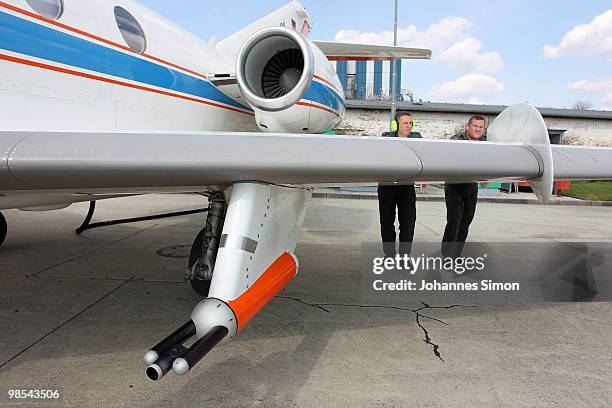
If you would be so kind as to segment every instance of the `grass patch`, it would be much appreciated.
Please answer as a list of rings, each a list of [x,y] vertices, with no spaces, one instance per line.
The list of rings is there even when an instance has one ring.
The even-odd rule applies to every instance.
[[[612,201],[612,181],[571,181],[571,189],[564,192],[564,195],[587,200],[598,201]]]

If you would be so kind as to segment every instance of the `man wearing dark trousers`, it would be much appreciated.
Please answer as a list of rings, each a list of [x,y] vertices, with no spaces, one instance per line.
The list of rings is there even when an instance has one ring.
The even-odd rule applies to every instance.
[[[442,241],[441,251],[443,256],[447,257],[460,257],[466,240],[468,235],[469,227],[474,217],[477,201],[478,187],[477,183],[445,183],[445,199],[447,211],[447,222]],[[462,132],[450,138],[456,140],[477,141],[481,141],[486,140],[486,123],[484,117],[477,115],[470,118],[463,132]]]
[[[384,254],[388,257],[394,257],[396,253],[396,232],[395,228],[396,210],[396,206],[399,222],[399,250],[401,254],[410,254],[414,233],[416,218],[416,197],[415,188],[413,183],[400,185],[392,183],[386,184],[380,183],[378,187],[378,198],[381,233]],[[411,131],[413,126],[413,122],[412,115],[407,112],[398,112],[396,115],[397,131],[382,134],[387,137],[409,138],[421,138],[420,133]]]

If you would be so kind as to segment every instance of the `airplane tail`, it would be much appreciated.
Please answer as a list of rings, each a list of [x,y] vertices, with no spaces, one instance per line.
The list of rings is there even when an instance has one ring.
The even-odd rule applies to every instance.
[[[291,2],[258,20],[244,28],[216,43],[216,48],[227,57],[235,61],[241,47],[248,38],[255,33],[264,28],[273,27],[284,27],[302,32],[307,36],[312,26],[312,23],[303,5],[297,1],[291,1]]]

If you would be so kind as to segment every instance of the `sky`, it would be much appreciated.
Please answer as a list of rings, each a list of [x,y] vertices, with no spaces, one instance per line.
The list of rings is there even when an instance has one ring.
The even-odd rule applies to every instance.
[[[572,108],[577,101],[589,102],[593,109],[612,110],[612,5],[610,1],[592,0],[573,1],[561,0],[468,0],[464,1],[438,0],[420,1],[398,0],[398,45],[433,49],[432,60],[402,61],[402,88],[412,90],[415,98],[438,102],[498,104],[507,105],[518,102],[528,102],[540,107]],[[310,39],[392,45],[394,0],[363,1],[357,0],[302,0],[314,24],[310,35]],[[187,0],[141,0],[140,2],[182,26],[206,41],[215,36],[222,38],[236,31],[288,2],[275,0],[257,1],[232,0],[223,2]]]

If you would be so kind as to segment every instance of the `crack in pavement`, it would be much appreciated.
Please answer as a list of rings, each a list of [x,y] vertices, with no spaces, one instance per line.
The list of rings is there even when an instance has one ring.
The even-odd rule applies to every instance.
[[[423,342],[431,346],[433,354],[443,362],[445,362],[440,353],[440,346],[432,341],[428,331],[421,323],[420,318],[424,318],[436,321],[445,325],[448,325],[448,323],[440,319],[421,313],[422,310],[429,309],[450,309],[458,307],[472,308],[479,307],[475,305],[468,305],[454,304],[446,306],[432,306],[420,300],[419,301],[422,305],[421,307],[414,309],[396,306],[372,305],[351,304],[341,303],[312,303],[296,297],[281,295],[274,296],[283,299],[287,299],[295,301],[314,308],[320,309],[328,313],[332,312],[323,306],[351,307],[358,308],[378,308],[396,310],[409,311],[415,314],[416,322],[423,332],[425,337],[424,336]]]
[[[68,263],[72,261],[109,247],[119,242],[132,237],[141,233],[149,230],[159,225],[160,224],[155,224],[140,230],[111,242],[103,244],[98,247],[85,252],[74,256],[64,260],[56,264],[49,266],[45,267],[39,271],[32,274],[26,275],[26,277],[36,276],[45,272],[53,269],[57,267]]]
[[[185,281],[165,280],[138,278],[134,276],[130,277],[106,277],[84,276],[70,276],[58,275],[39,274],[35,275],[28,275],[27,278],[40,278],[63,279],[88,280],[111,281],[124,281],[127,279],[131,279],[135,281],[139,281],[149,283],[166,283],[185,284]]]
[[[39,274],[35,275],[30,275],[26,278],[37,278],[60,279],[65,279],[88,280],[111,281],[124,281],[127,279],[125,278],[101,277],[81,276],[72,276],[52,275],[44,274],[42,275]]]
[[[278,295],[274,297],[280,298],[293,300],[306,305],[309,306],[320,309],[328,313],[331,313],[331,311],[327,309],[326,309],[319,304],[315,304],[304,301],[301,299],[294,297],[286,296],[282,295]]]
[[[114,288],[108,292],[91,304],[67,320],[60,324],[52,330],[28,346],[12,357],[1,364],[0,365],[0,369],[1,369],[34,346],[42,341],[84,313],[111,295],[133,280],[134,277],[130,277],[129,279],[125,280],[119,285]]]
[[[431,228],[430,228],[422,222],[421,221],[417,221],[417,223],[426,229],[431,232],[435,235],[440,236],[441,234],[433,229]]]

